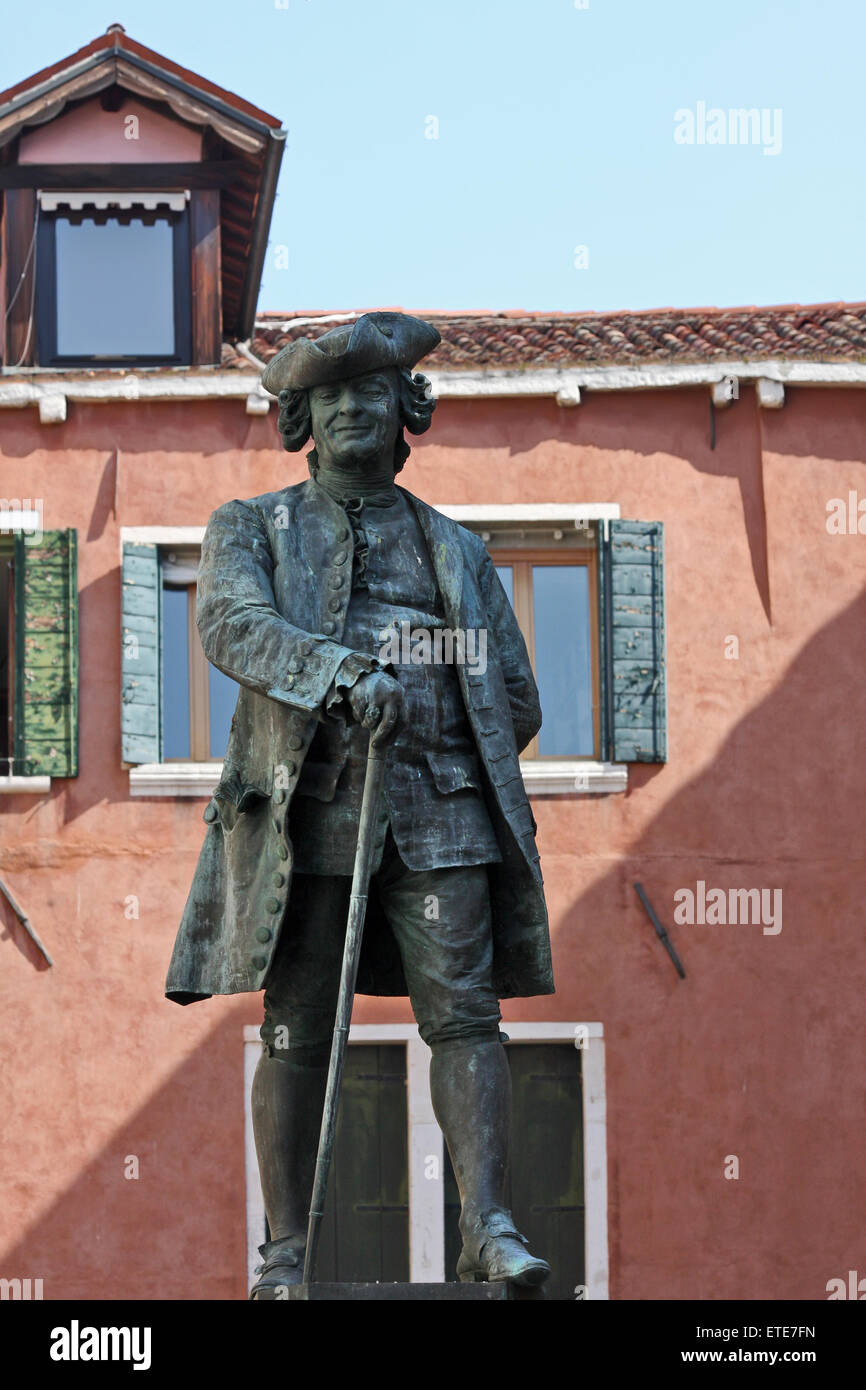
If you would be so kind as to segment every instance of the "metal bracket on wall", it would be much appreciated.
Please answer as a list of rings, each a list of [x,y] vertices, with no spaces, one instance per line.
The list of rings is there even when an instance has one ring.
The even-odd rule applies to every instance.
[[[12,908],[19,921],[31,939],[38,948],[49,966],[53,966],[53,961],[30,922],[27,916],[20,907],[6,885],[0,879],[0,890]]]
[[[634,883],[634,887],[655,929],[656,933],[670,956],[680,978],[687,978],[684,969],[671,942],[665,929],[659,920],[640,883]]]

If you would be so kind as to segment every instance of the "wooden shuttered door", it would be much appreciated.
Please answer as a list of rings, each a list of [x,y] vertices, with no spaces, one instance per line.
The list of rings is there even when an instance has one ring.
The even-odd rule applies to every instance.
[[[600,601],[602,713],[602,742],[605,758],[615,762],[665,762],[667,757],[664,585],[664,530],[662,522],[610,521],[608,538],[600,540]]]
[[[318,1281],[405,1282],[409,1280],[408,1123],[406,1047],[402,1044],[353,1045],[348,1048],[330,1173],[321,1230],[317,1275]]]
[[[122,661],[121,724],[122,758],[125,763],[138,764],[160,762],[162,745],[161,655],[161,577],[158,548],[155,544],[126,543],[123,548],[122,567]]]
[[[511,1154],[504,1198],[513,1215],[517,1229],[528,1239],[530,1252],[551,1264],[551,1274],[545,1286],[546,1299],[574,1301],[576,1289],[585,1284],[585,1211],[583,1151],[582,1052],[571,1043],[512,1043],[505,1047],[512,1080]],[[454,1282],[463,1240],[459,1231],[460,1199],[451,1163],[446,1148],[444,1162],[445,1224],[445,1280]]]
[[[20,533],[15,535],[14,558],[15,628],[14,772],[18,775],[46,775],[71,778],[78,775],[78,637],[77,530],[45,531],[38,542]]]

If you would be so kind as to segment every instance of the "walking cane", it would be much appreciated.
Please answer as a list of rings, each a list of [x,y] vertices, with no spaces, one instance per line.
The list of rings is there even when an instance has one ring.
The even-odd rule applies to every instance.
[[[375,827],[384,776],[386,743],[377,743],[371,730],[369,745],[341,976],[316,1164],[313,1192],[309,1215],[303,1273],[303,1284],[313,1283],[321,1219],[323,1215],[349,1029],[351,1019],[367,902]],[[368,719],[372,718],[372,710],[368,710]]]

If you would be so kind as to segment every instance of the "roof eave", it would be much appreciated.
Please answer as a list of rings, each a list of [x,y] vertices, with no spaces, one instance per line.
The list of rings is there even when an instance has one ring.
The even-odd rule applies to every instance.
[[[238,317],[237,337],[245,342],[253,335],[262,272],[266,253],[279,172],[285,147],[286,130],[280,129],[270,131],[255,214],[249,255]]]

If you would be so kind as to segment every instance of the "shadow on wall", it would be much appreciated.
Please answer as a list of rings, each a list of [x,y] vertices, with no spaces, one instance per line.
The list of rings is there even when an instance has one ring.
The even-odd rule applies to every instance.
[[[149,1102],[125,1121],[112,1140],[14,1246],[0,1254],[0,1277],[42,1279],[44,1299],[237,1300],[247,1297],[246,1266],[242,1015],[237,1010],[159,1087]],[[79,1054],[78,1065],[97,1062]]]
[[[862,1040],[862,1002],[865,995],[863,826],[866,821],[866,593],[806,643],[775,690],[735,726],[711,763],[671,798],[616,866],[576,900],[555,928],[555,966],[558,985],[578,1000],[578,1017],[603,1019],[607,1040],[612,1297],[824,1299],[827,1280],[857,1266],[866,1184],[861,1160],[866,1081]],[[687,971],[680,981],[633,889],[641,881]],[[699,881],[725,893],[727,922],[699,921]],[[731,889],[769,890],[758,912],[753,905],[730,912]],[[696,895],[696,922],[674,921],[685,888]],[[632,769],[630,797],[644,784],[643,769]],[[728,1157],[738,1159],[739,1177],[724,1176]]]

